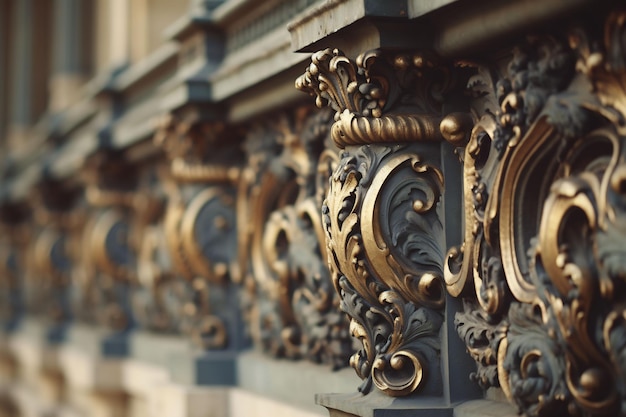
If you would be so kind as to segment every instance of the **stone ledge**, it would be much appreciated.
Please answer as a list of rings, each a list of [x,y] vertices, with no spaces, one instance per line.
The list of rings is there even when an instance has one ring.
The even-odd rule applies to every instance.
[[[292,50],[312,52],[317,42],[334,33],[365,18],[373,17],[388,18],[401,18],[407,20],[407,1],[391,0],[380,1],[364,0],[327,0],[310,8],[289,24],[288,29],[291,34]]]
[[[455,2],[459,0],[408,0],[408,16],[411,18],[415,18],[429,13],[440,8]]]
[[[169,378],[168,371],[162,367],[148,364],[138,360],[130,359],[124,361],[122,369],[122,385],[126,393],[136,396],[147,397],[151,395],[154,388],[168,382]]]
[[[237,376],[239,387],[252,393],[314,413],[325,414],[323,409],[314,403],[315,395],[320,392],[352,392],[356,390],[361,381],[351,367],[332,372],[330,367],[303,361],[280,360],[269,358],[258,352],[252,351],[240,354],[237,363]]]
[[[46,415],[51,411],[49,406],[40,401],[38,397],[34,395],[33,387],[21,385],[14,385],[9,391],[10,396],[14,401],[22,417],[38,417]]]
[[[114,391],[121,391],[123,388],[123,359],[108,359],[100,357],[94,357],[86,354],[76,347],[65,346],[59,349],[59,364],[69,386],[82,390]]]
[[[360,381],[352,369],[348,368],[332,373],[329,367],[304,361],[278,360],[253,351],[241,352],[198,352],[185,340],[174,337],[140,333],[129,336],[129,357],[111,357],[101,354],[99,339],[107,333],[84,326],[74,329],[65,343],[51,345],[42,338],[44,328],[33,322],[20,332],[7,337],[6,344],[11,351],[19,354],[17,359],[21,365],[28,365],[25,382],[29,389],[13,393],[18,400],[36,396],[40,371],[47,362],[63,375],[66,386],[72,394],[63,404],[47,403],[30,404],[35,408],[25,410],[28,416],[36,416],[40,409],[52,409],[60,416],[67,417],[81,415],[86,410],[96,410],[96,415],[114,416],[120,410],[127,410],[131,417],[149,415],[155,417],[228,417],[272,415],[278,416],[311,417],[326,415],[325,410],[313,403],[315,393],[326,390],[343,392],[355,390]],[[176,378],[180,372],[196,380],[181,381]],[[204,361],[205,368],[201,369],[199,362]],[[202,372],[203,380],[196,378]]]
[[[331,417],[347,417],[351,416],[370,417],[514,417],[519,415],[513,406],[505,402],[490,400],[474,400],[452,404],[447,404],[440,398],[419,397],[405,398],[393,398],[376,391],[365,396],[359,393],[347,394],[319,394],[315,397],[317,403],[327,408]]]
[[[242,389],[234,388],[229,392],[229,417],[264,417],[268,416],[277,417],[317,417],[324,416],[326,413],[320,406],[318,410],[311,411],[292,406]]]
[[[349,416],[372,417],[453,417],[454,406],[445,402],[442,398],[428,397],[394,398],[375,390],[365,396],[360,393],[344,394],[316,394],[316,403],[327,408],[331,417]]]
[[[458,55],[468,56],[474,53],[483,53],[486,48],[492,48],[517,36],[524,36],[529,29],[541,25],[546,25],[550,22],[567,19],[580,10],[594,3],[590,0],[571,0],[565,1],[557,0],[506,2],[496,1],[483,1],[479,5],[463,3],[451,4],[435,16],[429,16],[435,30],[432,47],[439,55],[454,57]],[[599,4],[608,2],[605,0],[599,0]],[[418,17],[414,22],[420,22]]]
[[[176,384],[165,384],[156,388],[148,400],[148,415],[152,417],[226,417],[233,416],[230,410],[230,388],[188,386]],[[138,415],[135,417],[142,417]]]
[[[228,99],[241,92],[296,65],[306,66],[307,56],[291,53],[290,43],[286,35],[285,26],[281,25],[265,35],[239,50],[233,52],[227,55],[219,68],[210,77],[212,89],[212,99],[217,102]],[[286,80],[288,85],[293,89],[293,80]]]
[[[47,161],[48,174],[53,178],[60,179],[65,179],[78,172],[84,163],[86,157],[97,149],[99,145],[97,135],[88,132],[92,129],[96,129],[97,120],[93,119],[84,126],[79,129],[72,138],[66,142],[52,153],[50,155]]]
[[[518,417],[519,415],[513,406],[507,403],[497,401],[485,400],[473,400],[461,404],[454,408],[454,417]]]
[[[548,0],[540,2],[504,2],[496,0],[480,2],[461,2],[457,0],[410,0],[401,4],[392,1],[380,3],[385,5],[374,8],[369,0],[328,0],[310,8],[289,24],[288,28],[291,34],[292,50],[300,52],[313,52],[330,46],[340,48],[350,57],[369,49],[383,47],[405,47],[431,49],[444,57],[469,56],[474,53],[482,53],[486,48],[524,34],[530,28],[558,20],[564,20],[586,8],[594,7],[592,0]],[[409,44],[403,46],[402,39],[388,35],[394,31],[409,34]],[[364,42],[364,33],[371,37],[376,33],[379,38]],[[353,53],[348,53],[345,48],[361,49]],[[608,4],[610,0],[599,0],[597,4]],[[393,27],[388,27],[389,21]]]

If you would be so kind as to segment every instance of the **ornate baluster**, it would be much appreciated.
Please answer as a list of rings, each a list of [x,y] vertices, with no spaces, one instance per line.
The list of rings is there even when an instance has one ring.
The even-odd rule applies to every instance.
[[[309,68],[296,82],[297,88],[315,95],[317,106],[330,105],[336,112],[332,132],[333,141],[342,150],[340,162],[330,178],[330,187],[322,209],[328,258],[334,285],[342,300],[341,307],[351,318],[351,334],[362,343],[362,348],[351,357],[351,364],[364,381],[359,390],[366,394],[376,388],[391,396],[405,396],[415,393],[442,395],[444,391],[440,357],[442,327],[446,297],[443,282],[443,266],[446,241],[444,232],[441,196],[445,190],[440,148],[444,139],[454,144],[464,143],[472,123],[465,100],[461,99],[469,71],[445,64],[426,54],[407,53],[391,54],[380,51],[365,52],[354,62],[338,51],[328,49],[314,54]]]
[[[464,300],[464,311],[456,316],[457,328],[479,366],[474,378],[484,387],[498,387],[528,416],[569,415],[601,416],[626,414],[624,376],[624,282],[625,270],[624,176],[626,69],[624,42],[626,14],[615,11],[607,19],[603,36],[598,36],[592,27],[573,30],[568,42],[558,38],[537,37],[515,50],[507,71],[494,83],[489,80],[473,84],[485,86],[498,111],[486,114],[474,128],[465,152],[465,243],[449,251],[445,277],[449,293]]]
[[[56,181],[48,180],[40,183],[36,189],[31,203],[38,234],[33,243],[32,252],[34,268],[34,279],[32,291],[36,293],[29,310],[34,313],[39,313],[44,321],[48,322],[48,336],[52,341],[57,341],[65,337],[65,329],[72,318],[71,305],[71,293],[74,268],[79,260],[77,250],[80,245],[80,233],[85,223],[85,214],[81,204],[82,190],[75,185],[66,184]]]
[[[133,240],[133,214],[141,209],[143,202],[136,189],[138,178],[137,169],[124,160],[124,156],[118,153],[102,150],[92,156],[86,165],[85,178],[87,183],[86,198],[92,212],[85,230],[81,259],[83,279],[79,282],[81,296],[76,310],[81,312],[84,320],[99,323],[116,332],[124,332],[133,326],[130,301],[130,288],[136,281],[137,246]]]
[[[240,174],[240,158],[238,148],[238,131],[228,130],[224,124],[206,120],[194,112],[181,115],[171,115],[164,119],[155,139],[156,143],[163,147],[171,161],[169,178],[163,187],[168,201],[163,226],[173,276],[169,285],[177,295],[163,306],[178,323],[178,330],[187,334],[203,349],[241,348],[244,344],[241,334],[238,307],[238,291],[233,281],[237,273],[237,223],[235,207],[235,196]]]
[[[331,118],[330,112],[312,113],[311,108],[303,107],[292,112],[288,112],[250,129],[245,144],[249,163],[242,174],[238,202],[238,215],[240,220],[239,253],[242,283],[246,290],[245,309],[250,333],[256,346],[270,355],[295,359],[304,358],[333,365],[336,369],[346,365],[350,347],[347,322],[337,311],[339,300],[333,293],[331,281],[324,260],[323,231],[320,213],[322,190],[328,187],[318,178],[326,178],[328,167],[337,164],[333,154],[323,151],[324,141],[328,138]]]

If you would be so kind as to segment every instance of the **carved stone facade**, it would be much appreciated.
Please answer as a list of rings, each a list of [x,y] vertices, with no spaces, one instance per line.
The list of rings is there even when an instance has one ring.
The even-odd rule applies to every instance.
[[[280,413],[308,417],[321,414],[312,397],[333,416],[555,416],[626,416],[625,224],[626,58],[626,12],[607,0],[508,4],[480,0],[474,4],[450,0],[432,2],[347,0],[191,1],[181,9],[166,2],[53,0],[54,13],[28,21],[35,0],[10,0],[0,6],[15,22],[0,17],[0,58],[12,56],[20,63],[0,79],[0,88],[15,82],[10,99],[0,99],[0,133],[12,138],[0,144],[0,250],[0,416],[197,416],[208,410],[217,417]],[[32,66],[31,54],[19,49],[35,38],[59,57],[54,68]],[[71,49],[71,42],[82,29],[91,47]],[[50,79],[52,96],[47,98],[37,79]],[[117,67],[97,66],[99,52]],[[158,29],[168,37],[164,43],[152,36]],[[81,27],[94,20],[96,31]]]
[[[482,79],[474,85],[496,92],[489,97],[496,112],[483,114],[474,129],[464,155],[465,239],[462,247],[449,250],[446,277],[448,292],[464,299],[464,308],[454,322],[478,365],[475,381],[486,387],[497,386],[527,415],[624,415],[623,365],[623,272],[623,229],[621,216],[625,108],[619,103],[624,100],[625,62],[624,40],[626,13],[614,12],[607,16],[603,34],[594,26],[573,28],[567,37],[546,36],[535,38],[516,49],[505,73],[497,79]]]

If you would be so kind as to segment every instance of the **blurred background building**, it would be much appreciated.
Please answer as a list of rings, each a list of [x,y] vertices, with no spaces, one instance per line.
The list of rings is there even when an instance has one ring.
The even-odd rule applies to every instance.
[[[375,0],[0,0],[0,416],[23,417],[248,417],[272,415],[349,417],[464,416],[591,416],[626,415],[624,218],[626,111],[626,12],[612,1]]]

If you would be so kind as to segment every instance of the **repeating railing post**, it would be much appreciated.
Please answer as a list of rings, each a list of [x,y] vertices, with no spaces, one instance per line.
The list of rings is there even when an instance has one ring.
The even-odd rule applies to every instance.
[[[387,406],[374,405],[379,392],[395,397],[405,397],[396,410],[451,413],[453,403],[476,394],[472,389],[458,389],[457,379],[468,377],[465,353],[450,338],[451,327],[446,324],[456,309],[448,307],[443,275],[446,246],[459,240],[451,233],[446,232],[454,204],[446,205],[442,197],[449,195],[452,203],[455,195],[445,191],[447,181],[459,181],[459,170],[452,168],[449,179],[443,169],[457,163],[451,145],[464,145],[473,123],[468,101],[461,98],[472,70],[452,66],[426,53],[374,51],[362,54],[354,62],[339,51],[327,49],[314,54],[309,68],[296,82],[297,88],[315,95],[317,106],[330,105],[336,112],[331,134],[336,146],[341,149],[340,159],[329,179],[330,184],[322,210],[329,266],[334,285],[341,299],[341,308],[351,319],[350,332],[362,345],[349,362],[363,380],[359,390],[364,396],[355,402],[332,395],[319,395],[318,402],[332,410],[361,415],[365,409]],[[449,360],[451,354],[459,364],[458,368]],[[459,195],[460,189],[454,185],[450,188]]]

